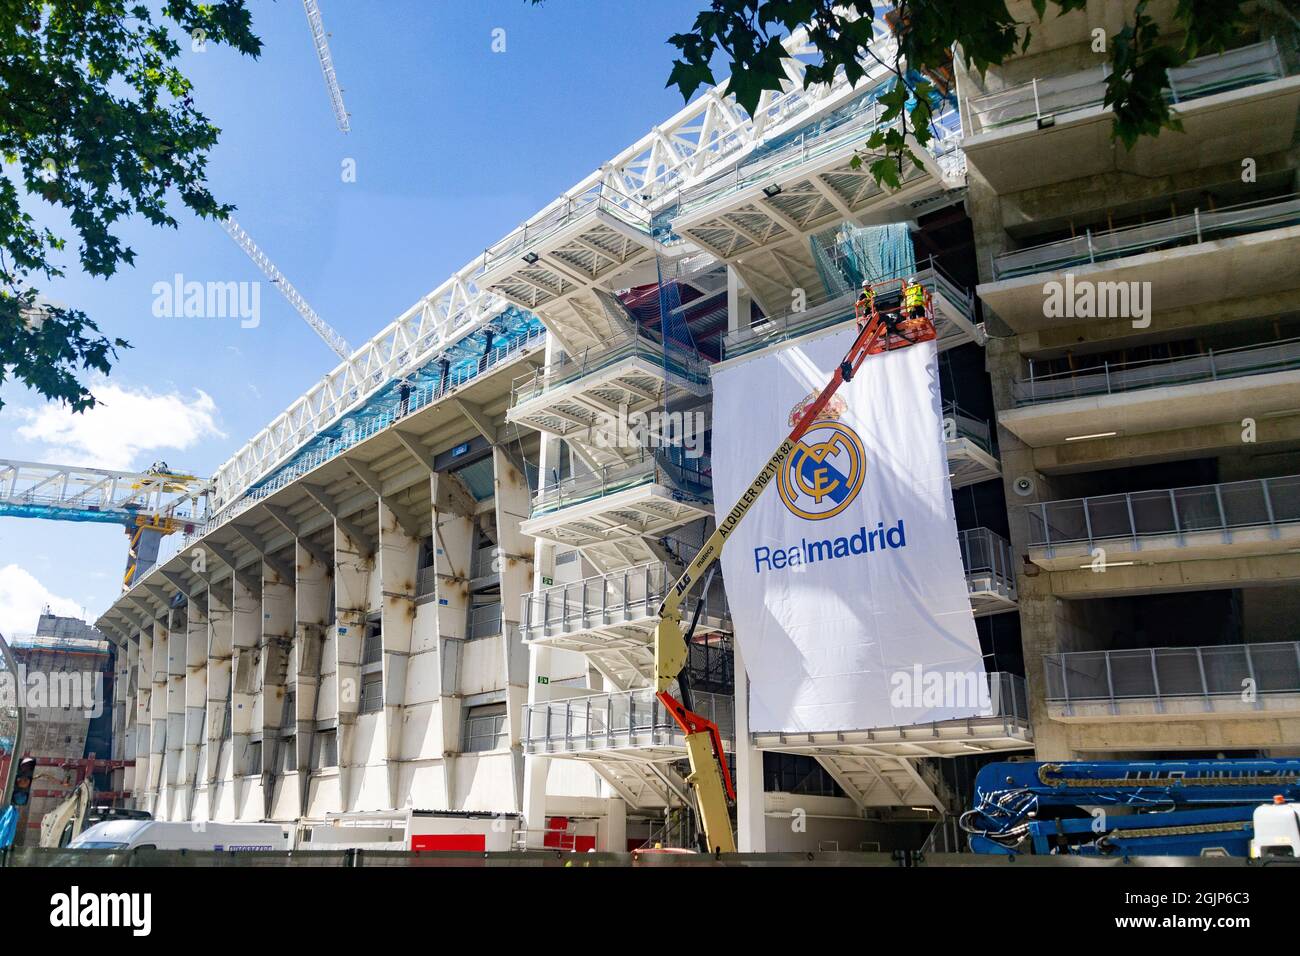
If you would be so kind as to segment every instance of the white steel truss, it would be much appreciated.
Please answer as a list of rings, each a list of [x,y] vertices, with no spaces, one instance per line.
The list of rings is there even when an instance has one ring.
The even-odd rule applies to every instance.
[[[358,350],[269,424],[217,470],[215,508],[226,507],[289,456],[320,429],[353,408],[395,376],[411,372],[503,311],[510,303],[479,283],[489,258],[486,254],[476,257]],[[595,189],[614,183],[620,193],[648,206],[652,212],[674,203],[678,190],[722,171],[761,141],[797,127],[849,100],[862,89],[851,87],[842,75],[832,84],[804,90],[802,60],[787,61],[789,79],[782,90],[765,92],[752,118],[733,99],[711,88],[542,210],[531,223],[553,220],[557,210],[579,204]],[[892,59],[893,40],[886,27],[878,23],[875,50],[882,59]],[[812,52],[805,32],[799,30],[786,41],[786,48],[797,56]],[[511,236],[493,248],[510,248]],[[528,224],[517,231],[527,236]]]
[[[338,83],[328,43],[328,36],[324,28],[317,0],[303,0],[305,9],[324,79],[339,129],[345,133],[350,132],[350,122],[348,113],[344,105],[341,88]]]
[[[76,520],[79,513],[87,520],[115,519],[125,521],[136,516],[172,514],[189,519],[202,517],[202,506],[208,485],[192,477],[162,472],[128,472],[0,459],[0,513],[24,513],[36,517],[66,517]]]

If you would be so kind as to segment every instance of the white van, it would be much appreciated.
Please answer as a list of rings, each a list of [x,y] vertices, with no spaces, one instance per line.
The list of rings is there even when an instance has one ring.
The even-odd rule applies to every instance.
[[[174,822],[150,820],[109,820],[95,825],[84,831],[70,844],[70,849],[126,849],[149,848],[163,850],[230,851],[289,850],[293,849],[293,829],[272,823],[254,823]]]

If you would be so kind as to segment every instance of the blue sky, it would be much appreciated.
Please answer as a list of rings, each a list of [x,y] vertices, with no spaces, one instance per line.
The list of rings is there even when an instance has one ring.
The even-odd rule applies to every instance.
[[[183,68],[195,82],[197,104],[224,132],[208,166],[211,187],[304,296],[355,348],[497,239],[681,107],[680,94],[664,87],[673,54],[666,37],[686,29],[706,0],[550,0],[539,9],[521,0],[319,0],[353,132],[337,130],[301,3],[251,0],[255,29],[265,43],[258,62],[215,47],[184,54]],[[158,230],[136,222],[121,231],[137,262],[108,281],[83,276],[71,262],[67,278],[41,291],[91,314],[106,332],[132,341],[108,382],[96,386],[106,405],[78,421],[18,387],[5,386],[0,420],[0,457],[81,465],[142,468],[157,460],[207,475],[334,365],[337,359],[268,283],[262,283],[260,325],[242,329],[237,319],[155,318],[153,285],[181,274],[186,281],[256,281],[261,274],[218,226],[179,213],[180,230]],[[50,600],[59,613],[100,614],[117,595],[127,541],[117,526],[0,518],[0,631],[32,630],[40,605]],[[344,160],[355,160],[356,182],[343,182]],[[505,52],[492,52],[495,29],[504,30]]]

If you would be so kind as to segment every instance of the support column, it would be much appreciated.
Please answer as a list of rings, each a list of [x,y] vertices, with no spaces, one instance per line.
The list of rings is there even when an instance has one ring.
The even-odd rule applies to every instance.
[[[169,621],[166,645],[166,719],[164,765],[164,779],[160,788],[160,805],[165,815],[160,819],[179,820],[184,818],[185,807],[182,795],[182,771],[185,737],[185,684],[188,634],[187,608],[174,608],[169,611]]]
[[[137,675],[136,742],[137,762],[134,775],[135,808],[147,810],[152,809],[151,782],[152,722],[153,624],[148,622],[138,633]]]
[[[436,609],[435,627],[441,664],[439,706],[444,773],[448,810],[460,807],[455,780],[456,758],[461,751],[463,718],[460,696],[460,669],[468,619],[471,555],[473,547],[475,501],[459,479],[449,474],[434,473],[431,477],[432,522]]]
[[[232,716],[228,710],[231,702],[234,623],[232,589],[235,585],[232,578],[217,585],[210,585],[208,592],[207,691],[205,725],[206,746],[204,766],[201,770],[207,793],[207,820],[218,819],[220,767],[226,727]]]
[[[148,802],[147,809],[157,817],[161,809],[162,786],[167,733],[167,676],[168,614],[164,611],[162,617],[154,619],[150,671],[151,690],[149,711],[150,721],[149,770],[146,787]]]
[[[292,723],[296,750],[292,758],[298,790],[297,815],[305,817],[310,798],[312,756],[314,744],[327,624],[331,610],[332,568],[317,558],[313,552],[299,540],[296,545],[295,631],[294,635],[295,713],[288,716]],[[282,767],[289,756],[283,754]]]
[[[256,590],[235,574],[232,595],[231,775],[233,781],[234,819],[261,819],[260,807],[249,808],[249,780],[260,774],[261,766],[251,766],[252,738],[255,728],[260,729],[260,678],[261,600],[260,581],[250,582],[258,585]]]
[[[762,753],[750,744],[748,680],[739,640],[733,638],[735,689],[734,711],[737,809],[737,847],[740,852],[766,852],[766,828]]]
[[[201,759],[207,713],[207,693],[208,599],[206,592],[188,600],[186,622],[184,697],[185,702],[182,773],[182,786],[178,792],[180,819],[192,820],[199,790],[204,781],[201,766]],[[204,819],[208,815],[205,808]]]
[[[752,298],[748,289],[735,266],[728,264],[726,268],[727,280],[727,332],[733,332],[749,327],[752,308],[751,304]]]
[[[262,764],[261,768],[263,819],[272,819],[275,805],[275,783],[279,769],[273,761],[278,753],[278,743],[286,721],[285,711],[287,686],[291,680],[290,673],[295,611],[293,582],[282,580],[276,571],[263,562],[263,583],[261,648],[261,700]]]
[[[551,758],[538,754],[525,756],[524,777],[523,814],[528,835],[529,846],[541,846],[546,817],[546,787]],[[539,683],[539,677],[550,678],[552,649],[533,645],[529,647],[528,700],[530,709],[548,701],[550,697],[549,684]],[[547,582],[555,579],[555,545],[539,537],[534,542],[534,569],[533,594],[540,592]],[[544,489],[552,467],[560,458],[560,439],[544,433],[541,437],[539,452],[539,490]],[[559,358],[559,349],[548,340],[546,358],[548,365]],[[526,737],[528,728],[523,727],[522,731]]]
[[[138,746],[141,730],[139,721],[140,681],[139,677],[140,643],[141,638],[140,631],[136,629],[124,645],[124,654],[126,662],[125,707],[125,726],[122,739],[121,760],[135,761],[140,750]],[[138,777],[135,766],[128,766],[123,769],[118,785],[120,789],[131,793],[132,797],[128,805],[138,806],[135,797]]]
[[[597,848],[604,852],[622,853],[627,851],[626,802],[619,796],[615,795],[606,799],[606,814],[604,825],[601,830],[601,845]]]
[[[401,772],[408,756],[403,745],[404,718],[407,701],[409,667],[416,610],[417,574],[421,541],[407,533],[409,529],[403,529],[396,515],[381,501],[379,505],[379,542],[377,566],[382,598],[381,612],[382,668],[388,804],[389,809],[398,809],[406,804],[402,790]],[[412,759],[420,754],[416,752],[409,755]]]
[[[354,539],[336,518],[334,535],[335,589],[335,680],[334,697],[337,702],[337,737],[340,811],[349,811],[355,806],[354,782],[354,763],[365,755],[355,754],[356,722],[359,709],[361,682],[361,661],[367,614],[369,585],[374,559],[368,543]],[[355,788],[359,790],[360,782],[356,780]]]
[[[493,446],[493,453],[497,546],[493,564],[499,574],[503,628],[503,644],[507,694],[507,723],[512,756],[516,812],[523,812],[525,777],[522,739],[524,710],[528,699],[529,657],[520,628],[522,602],[533,589],[533,539],[520,532],[520,524],[529,517],[531,501],[526,477],[509,454],[500,446]]]

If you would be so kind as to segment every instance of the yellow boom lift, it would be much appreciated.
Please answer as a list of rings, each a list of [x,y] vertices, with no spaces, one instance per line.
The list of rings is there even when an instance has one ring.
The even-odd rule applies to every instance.
[[[736,850],[728,803],[736,797],[717,724],[691,710],[691,693],[685,668],[691,639],[703,602],[697,604],[695,615],[684,634],[680,606],[685,597],[706,573],[711,574],[727,540],[796,449],[804,436],[843,382],[850,382],[867,356],[935,339],[931,296],[914,280],[902,282],[897,307],[883,308],[880,302],[889,295],[880,289],[859,299],[857,310],[858,335],[829,382],[810,405],[805,406],[797,423],[668,592],[659,609],[654,641],[656,695],[683,730],[691,771],[687,781],[694,793],[709,853],[730,853]],[[681,699],[674,698],[669,690],[676,682]]]

